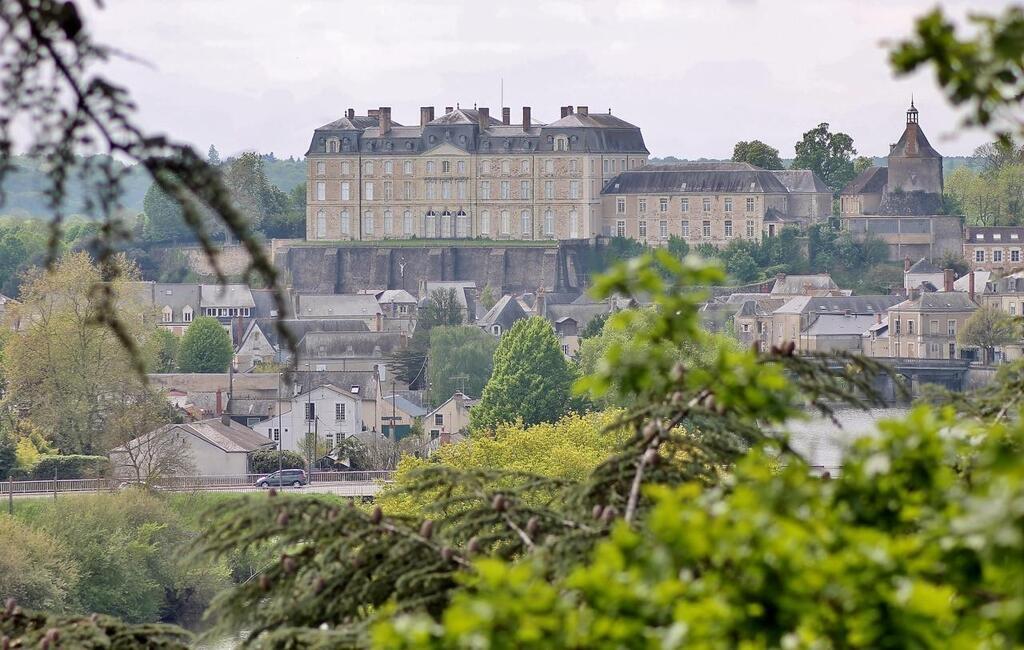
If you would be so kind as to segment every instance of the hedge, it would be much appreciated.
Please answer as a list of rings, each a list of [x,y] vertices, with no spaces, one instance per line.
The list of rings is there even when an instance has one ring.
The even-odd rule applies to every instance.
[[[41,456],[39,461],[31,470],[29,476],[30,480],[52,480],[55,476],[60,479],[94,478],[109,474],[109,459],[104,456],[80,455],[62,455],[49,454]]]
[[[305,468],[305,460],[301,454],[291,451],[284,451],[280,453],[281,458],[279,462],[279,451],[271,449],[269,450],[258,450],[250,454],[250,468],[253,473],[262,474],[270,473],[278,470],[279,466],[284,469],[301,469]]]

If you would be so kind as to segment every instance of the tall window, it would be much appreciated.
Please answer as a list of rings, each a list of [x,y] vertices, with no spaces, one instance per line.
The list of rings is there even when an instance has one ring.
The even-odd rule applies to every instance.
[[[994,250],[992,256],[992,262],[1001,262],[1003,255],[1003,250]]]
[[[521,181],[520,194],[520,199],[531,199],[531,192],[530,181],[526,180]]]
[[[436,214],[431,210],[426,213],[424,220],[424,237],[432,238],[437,236],[436,227]]]
[[[450,173],[451,171],[451,162],[446,160],[441,162],[441,169],[442,173]]]
[[[545,173],[550,174],[554,173],[554,161],[551,159],[546,159],[544,165],[544,169]]]
[[[531,218],[530,211],[526,210],[521,211],[521,232],[524,238],[527,237],[532,237],[532,231]]]
[[[481,212],[479,219],[479,233],[485,236],[490,234],[490,216],[489,211],[485,210]]]
[[[374,231],[374,215],[372,211],[365,211],[363,219],[363,227],[362,225],[363,234],[368,235],[372,235]]]
[[[577,180],[570,180],[569,185],[569,191],[570,199],[580,199],[580,182]]]
[[[342,234],[347,235],[351,235],[351,221],[349,212],[346,208],[341,211],[340,226]]]
[[[501,235],[510,235],[510,212],[504,209],[501,213]]]
[[[350,200],[351,196],[350,187],[350,183],[346,181],[343,181],[340,188],[341,198],[342,201],[346,201]]]
[[[501,173],[505,175],[510,173],[510,160],[501,160]]]
[[[660,239],[668,239],[669,235],[668,234],[668,221],[662,220],[659,224],[659,235]]]
[[[326,217],[324,209],[319,209],[317,213],[317,227],[316,225],[317,234],[316,235],[318,239],[322,239],[326,238]]]
[[[554,220],[553,213],[551,209],[546,209],[544,215],[544,232],[545,236],[549,237],[553,237],[554,233]]]
[[[326,182],[322,181],[317,181],[316,186],[316,200],[321,201],[326,200]]]
[[[461,174],[465,174],[466,170],[466,164],[464,160],[459,160],[456,164],[457,173]]]
[[[957,321],[952,319],[947,321],[947,335],[955,339],[957,330]]]
[[[384,215],[384,224],[383,222],[384,235],[393,234],[393,215],[391,210],[385,210]]]
[[[554,149],[557,151],[568,151],[568,139],[564,136],[560,136],[555,138],[555,143]]]
[[[429,175],[436,173],[436,163],[433,161],[427,161],[426,166],[426,173]]]
[[[403,181],[403,200],[410,200],[414,199],[414,183],[411,181]]]
[[[435,181],[429,180],[426,183],[426,199],[430,200],[434,200],[436,197],[436,185]]]
[[[575,159],[570,159],[569,164],[569,172],[574,174],[578,172],[578,161]]]
[[[746,197],[746,212],[754,212],[755,208],[755,197]]]
[[[351,173],[350,170],[350,163],[347,161],[343,161],[341,164],[341,174],[343,175],[347,175]]]
[[[372,161],[366,161],[364,164],[364,174],[371,175],[373,174],[374,166]]]
[[[689,199],[685,197],[680,199],[680,209],[682,213],[689,213]]]
[[[702,198],[702,204],[703,212],[707,213],[711,211],[711,198]]]
[[[346,417],[346,405],[343,403],[335,403],[335,421],[345,421]]]
[[[364,185],[364,200],[374,200],[374,183],[371,181],[366,181]]]
[[[441,180],[441,198],[444,200],[448,200],[452,198],[452,182],[449,180]]]
[[[626,235],[625,220],[618,220],[616,223],[616,237],[625,237]]]
[[[441,215],[440,222],[440,237],[445,238],[451,237],[452,219],[452,215],[448,210],[444,210]]]
[[[481,167],[481,174],[491,174],[491,168],[492,164],[490,160],[483,160]]]
[[[413,162],[408,160],[403,162],[403,171],[405,175],[413,175]]]
[[[681,221],[681,233],[683,238],[690,238],[690,225],[689,221]]]
[[[617,198],[616,203],[616,212],[619,214],[625,214],[625,198]]]
[[[522,159],[520,165],[520,171],[523,173],[528,173],[529,171],[529,161],[526,159]]]
[[[393,189],[391,181],[386,181],[383,183],[384,195],[384,200],[390,201],[393,197]]]
[[[1010,262],[1021,262],[1021,250],[1011,250],[1010,255]]]
[[[456,216],[456,237],[461,238],[469,237],[468,227],[469,223],[468,215],[464,211],[460,210]]]
[[[733,235],[733,224],[731,220],[726,220],[724,223],[724,236],[727,238],[731,238]]]
[[[413,220],[411,211],[405,210],[403,214],[403,231],[404,235],[409,236],[413,234]]]
[[[647,213],[647,198],[639,198],[638,201],[638,211],[641,213]]]
[[[702,221],[702,236],[705,238],[711,238],[711,221]]]
[[[384,174],[388,175],[393,174],[393,161],[387,160],[384,164]]]
[[[456,193],[457,199],[462,200],[466,200],[467,196],[466,185],[466,180],[457,180],[456,183]]]
[[[638,234],[641,239],[647,239],[647,220],[642,220],[638,222]]]
[[[570,219],[570,236],[573,240],[579,237],[579,231],[578,214],[575,209],[570,211],[569,217]]]
[[[724,211],[727,213],[731,213],[733,208],[733,199],[728,197],[724,199]]]
[[[308,402],[304,404],[304,417],[306,421],[314,421],[316,418],[316,402]]]
[[[975,262],[985,262],[985,252],[982,248],[975,251]]]
[[[554,182],[550,180],[546,180],[544,183],[544,198],[550,200],[554,198]]]
[[[480,199],[486,200],[490,199],[490,181],[486,180],[480,181]]]
[[[659,212],[663,213],[668,212],[669,202],[668,198],[663,197],[659,199]]]
[[[754,238],[754,220],[746,220],[746,238]]]
[[[318,176],[324,176],[326,173],[326,163],[323,161],[317,161],[316,166],[316,171]]]
[[[510,199],[510,181],[502,180],[500,187],[500,198],[504,200]]]

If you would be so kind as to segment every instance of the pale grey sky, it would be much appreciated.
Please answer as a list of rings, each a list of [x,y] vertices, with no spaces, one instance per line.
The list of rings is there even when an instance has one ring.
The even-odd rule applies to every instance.
[[[652,156],[728,157],[736,140],[763,139],[789,158],[800,135],[823,120],[852,136],[861,154],[882,156],[900,135],[911,93],[921,113],[921,123],[936,149],[947,155],[967,154],[986,139],[985,133],[961,131],[958,117],[937,91],[931,72],[897,80],[888,67],[883,41],[908,35],[913,19],[936,3],[916,0],[522,0],[511,2],[472,0],[177,0],[107,0],[105,11],[89,10],[89,23],[98,38],[150,63],[114,62],[110,74],[129,87],[139,106],[142,123],[205,149],[213,142],[224,155],[247,149],[302,156],[314,128],[337,118],[350,106],[363,114],[367,108],[389,104],[398,123],[416,124],[420,105],[488,105],[494,114],[499,106],[499,79],[504,78],[505,103],[519,116],[521,105],[531,105],[536,120],[556,120],[561,104],[588,105],[592,111],[608,110],[641,127]],[[1008,3],[995,0],[951,0],[941,4],[959,18],[969,10],[999,11]]]

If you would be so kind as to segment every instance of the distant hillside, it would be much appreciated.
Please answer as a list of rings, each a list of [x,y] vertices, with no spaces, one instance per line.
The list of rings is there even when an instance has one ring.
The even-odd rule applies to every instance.
[[[16,156],[14,162],[16,169],[5,177],[2,187],[5,199],[0,207],[0,214],[21,217],[48,217],[51,213],[44,191],[48,182],[40,167],[39,161],[22,156]],[[286,193],[305,180],[306,166],[304,160],[280,160],[264,156],[264,167],[269,181]],[[149,176],[144,170],[137,167],[130,168],[124,182],[123,206],[130,214],[141,212],[145,195],[151,183]],[[69,185],[63,208],[67,214],[94,217],[99,215],[88,212],[82,182],[74,175]]]

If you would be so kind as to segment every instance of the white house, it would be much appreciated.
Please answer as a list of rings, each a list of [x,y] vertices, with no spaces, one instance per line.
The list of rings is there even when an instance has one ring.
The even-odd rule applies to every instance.
[[[346,390],[327,384],[296,395],[283,405],[280,418],[276,415],[254,425],[253,429],[270,442],[280,441],[284,450],[301,452],[307,436],[315,435],[326,442],[328,447],[332,448],[343,439],[354,435],[361,430],[363,425],[361,397]]]

